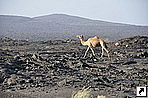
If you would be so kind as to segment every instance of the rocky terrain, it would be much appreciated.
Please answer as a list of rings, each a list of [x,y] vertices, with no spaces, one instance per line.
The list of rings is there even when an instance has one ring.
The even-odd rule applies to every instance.
[[[94,96],[101,95],[105,95],[109,98],[134,98],[136,95],[136,86],[148,86],[148,37],[144,36],[137,36],[133,37],[122,39],[115,42],[111,42],[107,44],[109,52],[110,50],[111,59],[107,58],[107,56],[100,58],[101,52],[101,48],[99,47],[95,49],[95,53],[99,55],[93,57],[90,50],[86,58],[83,58],[86,47],[81,45],[80,40],[69,40],[65,41],[59,40],[37,41],[16,40],[8,38],[4,38],[0,39],[0,95],[4,98],[10,98],[8,97],[17,98],[27,98],[25,97],[35,98],[39,97],[44,98],[70,98],[74,91],[76,91],[85,87],[90,87],[94,95]]]

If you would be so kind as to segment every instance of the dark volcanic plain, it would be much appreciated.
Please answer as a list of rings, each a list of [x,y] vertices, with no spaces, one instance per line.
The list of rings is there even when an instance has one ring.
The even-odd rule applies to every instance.
[[[101,52],[101,48],[99,47],[95,49],[95,53],[98,54],[96,57],[92,57],[91,50],[88,54],[86,58],[83,58],[86,47],[81,45],[80,40],[70,40],[64,41],[60,40],[38,41],[34,41],[16,40],[8,38],[4,38],[0,39],[0,96],[3,98],[49,98],[70,98],[73,93],[84,87],[90,87],[95,98],[99,95],[104,95],[108,98],[134,98],[136,95],[136,86],[148,86],[148,37],[140,36],[134,36],[136,37],[127,38],[119,40],[115,42],[108,43],[107,45],[110,52],[111,59],[108,59],[107,56],[100,58]],[[115,46],[118,41],[119,46]]]

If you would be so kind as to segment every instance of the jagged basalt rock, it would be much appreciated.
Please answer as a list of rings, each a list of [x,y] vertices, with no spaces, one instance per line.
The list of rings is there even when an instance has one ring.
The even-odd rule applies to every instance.
[[[21,90],[35,88],[41,88],[50,87],[66,87],[73,88],[71,87],[77,88],[86,87],[90,87],[98,89],[98,91],[108,91],[115,94],[121,91],[124,92],[125,96],[130,96],[134,97],[135,96],[133,92],[135,92],[135,86],[147,85],[147,75],[148,71],[146,66],[148,63],[147,61],[148,53],[147,49],[148,45],[148,41],[147,37],[135,36],[137,37],[133,37],[119,40],[119,41],[107,44],[110,52],[111,59],[109,59],[105,56],[100,58],[101,48],[94,49],[100,53],[94,57],[88,54],[87,58],[83,58],[85,47],[81,45],[79,41],[59,41],[61,40],[53,41],[48,41],[32,42],[17,40],[9,39],[1,39],[0,42],[1,47],[0,48],[0,91],[15,90]],[[18,45],[14,45],[15,42]],[[114,45],[118,42],[119,44]],[[121,88],[122,85],[122,90]]]

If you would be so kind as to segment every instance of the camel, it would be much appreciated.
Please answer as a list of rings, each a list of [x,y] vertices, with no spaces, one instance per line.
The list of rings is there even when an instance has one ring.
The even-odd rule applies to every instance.
[[[104,50],[105,50],[108,56],[109,59],[109,52],[106,48],[106,44],[105,44],[104,40],[103,40],[96,36],[88,39],[87,41],[84,41],[84,39],[83,35],[77,35],[76,37],[80,39],[82,45],[87,46],[89,47],[87,49],[84,56],[85,59],[87,53],[89,49],[90,48],[92,52],[93,56],[95,56],[95,54],[93,48],[94,47],[96,47],[100,44],[102,48],[102,52],[101,56],[102,58],[104,54]]]

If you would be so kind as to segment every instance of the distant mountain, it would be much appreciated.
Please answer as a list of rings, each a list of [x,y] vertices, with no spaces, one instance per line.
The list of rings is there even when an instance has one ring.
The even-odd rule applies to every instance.
[[[84,35],[86,39],[87,38],[95,35],[104,38],[108,38],[112,41],[127,37],[135,36],[139,35],[148,36],[148,26],[140,26],[125,24],[108,22],[104,21],[87,19],[88,18],[83,18],[75,16],[73,16],[62,14],[51,14],[53,15],[49,15],[31,18],[28,17],[16,16],[0,15],[0,37],[9,37],[17,39],[21,39],[26,40],[26,39],[31,40],[47,40],[62,39],[66,40],[67,39],[75,39],[75,36],[79,34]]]

